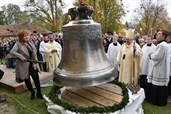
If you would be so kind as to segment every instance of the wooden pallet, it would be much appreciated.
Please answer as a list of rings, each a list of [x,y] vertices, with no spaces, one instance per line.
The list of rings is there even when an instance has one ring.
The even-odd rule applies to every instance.
[[[122,89],[118,86],[114,84],[110,84],[109,83],[102,85],[93,87],[81,88],[73,88],[67,89],[62,93],[61,98],[63,100],[69,103],[69,104],[81,106],[85,107],[92,106],[97,106],[102,107],[107,106],[111,106],[115,104],[117,104],[121,102],[123,97],[122,93]]]
[[[6,88],[7,89],[15,93],[20,93],[26,90],[26,87],[24,83],[23,82],[21,83],[17,83],[15,80],[15,69],[10,69],[5,67],[7,66],[3,65],[0,65],[0,69],[1,69],[4,71],[4,75],[2,79],[0,81],[0,87]],[[41,85],[42,84],[44,83],[52,80],[53,76],[51,73],[43,72],[42,71],[39,75]],[[33,84],[33,81],[32,82]]]

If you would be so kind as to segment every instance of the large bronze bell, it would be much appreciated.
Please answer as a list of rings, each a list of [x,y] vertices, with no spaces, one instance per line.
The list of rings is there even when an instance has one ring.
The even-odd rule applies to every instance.
[[[58,67],[55,71],[54,74],[54,79],[53,77],[54,82],[65,86],[74,87],[79,87],[94,86],[106,83],[113,80],[118,76],[116,71],[114,67],[108,60],[106,55],[105,54],[102,43],[101,42],[101,26],[100,24],[95,22],[91,19],[90,20],[90,16],[93,10],[92,7],[84,6],[79,6],[81,7],[69,9],[70,13],[72,21],[71,21],[67,24],[63,26],[64,41],[64,45],[61,62],[60,63]]]

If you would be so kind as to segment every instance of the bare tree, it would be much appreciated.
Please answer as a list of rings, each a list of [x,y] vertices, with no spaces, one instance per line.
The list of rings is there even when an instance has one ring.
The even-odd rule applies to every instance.
[[[140,7],[134,12],[136,12],[136,16],[134,18],[134,23],[138,26],[136,27],[141,28],[142,32],[145,34],[153,34],[151,33],[157,29],[161,28],[162,23],[164,22],[169,24],[169,21],[168,14],[165,8],[165,3],[162,2],[164,1],[158,0],[154,2],[152,1],[154,0],[141,0],[141,2]],[[163,29],[168,29],[166,28],[162,28]]]
[[[63,17],[62,10],[63,3],[62,0],[27,0],[25,3],[25,8],[27,11],[28,12],[35,18],[39,21],[41,21],[42,25],[45,25],[45,27],[52,31],[57,32],[55,31],[60,31],[63,21]]]

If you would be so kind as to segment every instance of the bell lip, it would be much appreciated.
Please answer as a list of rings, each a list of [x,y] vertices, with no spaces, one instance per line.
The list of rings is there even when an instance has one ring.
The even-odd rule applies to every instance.
[[[103,72],[103,73],[99,75],[97,71],[94,72],[90,74],[86,75],[85,74],[81,75],[74,76],[70,75],[70,76],[62,74],[59,74],[61,73],[55,71],[54,74],[54,75],[53,79],[54,83],[60,84],[64,86],[71,87],[84,87],[95,86],[99,85],[104,84],[111,81],[115,79],[118,75],[117,71],[113,68],[112,68],[106,72]]]

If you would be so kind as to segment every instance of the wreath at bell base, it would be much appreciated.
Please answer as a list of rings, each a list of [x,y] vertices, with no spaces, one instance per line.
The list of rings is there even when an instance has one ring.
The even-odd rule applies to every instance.
[[[128,90],[125,85],[125,84],[122,83],[117,81],[113,81],[109,83],[114,84],[120,86],[122,90],[123,97],[121,102],[117,104],[115,104],[112,106],[106,106],[102,107],[94,106],[89,106],[85,107],[76,105],[69,104],[69,103],[62,100],[61,100],[60,96],[61,92],[61,89],[65,87],[58,85],[54,84],[50,91],[48,95],[44,96],[44,97],[48,103],[52,104],[56,104],[58,108],[60,108],[61,109],[60,114],[62,110],[65,111],[63,110],[67,111],[65,113],[68,111],[68,114],[69,114],[69,112],[82,113],[88,114],[93,113],[99,113],[97,114],[105,113],[114,112],[118,110],[120,110],[126,106],[128,104],[129,100]],[[56,111],[56,114],[60,112],[58,112]]]

